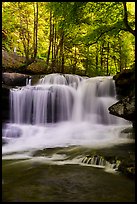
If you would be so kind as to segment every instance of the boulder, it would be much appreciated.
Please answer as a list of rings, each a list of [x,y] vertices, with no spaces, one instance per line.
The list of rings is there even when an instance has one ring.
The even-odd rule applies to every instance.
[[[127,120],[134,122],[135,120],[135,96],[128,96],[124,98],[123,98],[116,103],[109,107],[108,109],[110,114],[112,114],[116,116],[121,117]]]
[[[133,68],[131,69],[125,69],[115,75],[113,78],[115,80],[116,92],[118,96],[118,99],[122,99],[120,98],[130,95],[134,95],[135,89],[135,69]]]
[[[110,114],[112,114],[116,116],[121,117],[132,122],[134,129],[135,123],[135,64],[134,64],[129,68],[131,69],[125,69],[115,75],[113,78],[115,80],[115,84],[116,88],[117,98],[119,101],[108,108]]]
[[[25,57],[21,56],[19,56],[15,53],[10,53],[8,52],[4,49],[2,49],[2,69],[6,71],[7,70],[15,71],[15,69],[19,69],[25,62]]]
[[[45,74],[49,73],[49,69],[48,71],[46,63],[45,61],[40,59],[37,59],[29,65],[27,67],[27,71],[26,69],[27,73],[32,74],[37,74],[37,75],[41,74]]]
[[[30,76],[25,74],[15,73],[11,73],[6,72],[2,73],[2,83],[9,86],[25,86],[26,84],[26,78],[27,80]]]
[[[129,152],[129,157],[125,158],[127,159],[122,159],[120,165],[118,167],[118,171],[122,172],[122,173],[130,178],[135,179],[135,157],[133,153],[131,152]]]

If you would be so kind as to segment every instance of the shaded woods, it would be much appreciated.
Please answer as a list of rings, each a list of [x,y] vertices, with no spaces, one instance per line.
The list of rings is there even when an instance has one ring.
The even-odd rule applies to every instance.
[[[3,2],[2,5],[2,48],[12,54],[14,51],[14,56],[24,57],[23,62],[18,66],[16,68],[20,67],[22,72],[43,73],[51,73],[55,72],[64,73],[69,73],[92,76],[103,75],[113,75],[117,72],[130,67],[134,61],[134,47],[135,41],[134,37],[135,33],[135,2]],[[5,68],[5,64],[3,64],[3,68]],[[29,68],[26,66],[30,65]]]

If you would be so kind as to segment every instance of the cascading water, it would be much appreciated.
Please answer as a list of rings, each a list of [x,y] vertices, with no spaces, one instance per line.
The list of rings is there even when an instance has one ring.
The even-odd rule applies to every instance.
[[[39,80],[38,84],[31,86],[29,83],[27,86],[11,89],[10,94],[10,123],[5,124],[3,128],[3,137],[7,143],[2,147],[3,155],[25,151],[31,152],[39,149],[61,147],[66,147],[76,145],[76,146],[97,147],[102,147],[114,145],[116,144],[129,142],[129,138],[120,138],[120,131],[131,124],[125,120],[109,114],[108,107],[117,102],[114,82],[112,77],[103,77],[83,78],[77,75],[61,74],[50,74]]]

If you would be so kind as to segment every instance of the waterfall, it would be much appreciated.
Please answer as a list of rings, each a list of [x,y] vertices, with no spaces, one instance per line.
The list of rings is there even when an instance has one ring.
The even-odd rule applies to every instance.
[[[31,85],[31,77],[29,75],[27,79],[26,77],[26,86],[29,85]]]
[[[12,122],[20,124],[20,123],[35,124],[44,124],[49,122],[53,123],[55,122],[69,120],[71,117],[72,108],[73,104],[74,96],[74,91],[72,87],[56,84],[58,85],[46,85],[28,86],[24,88],[20,89],[15,89],[11,90],[10,95],[11,93],[11,114],[10,112]]]
[[[34,86],[28,86],[21,88],[11,89],[10,93],[11,103],[11,121],[18,124],[22,123],[33,124],[38,124],[53,123],[66,120],[81,121],[89,120],[93,123],[108,124],[117,124],[122,120],[116,117],[109,114],[107,108],[111,105],[116,102],[115,95],[115,87],[112,78],[104,77],[96,77],[83,80],[82,77],[72,75],[50,74],[39,80],[38,84]]]
[[[91,156],[90,155],[86,156],[84,159],[83,158],[81,162],[84,164],[86,164],[90,165],[94,167],[105,168],[107,172],[109,170],[114,170],[114,171],[118,170],[118,168],[121,162],[119,160],[115,161],[114,160],[111,162],[104,159],[106,158],[102,158],[104,157],[97,155],[95,155]]]
[[[17,151],[36,149],[49,147],[51,148],[58,147],[62,147],[74,145],[84,145],[94,147],[99,147],[127,142],[128,138],[120,138],[119,134],[122,128],[131,125],[125,120],[109,114],[108,107],[115,103],[117,101],[116,96],[115,84],[111,76],[107,77],[98,77],[86,78],[76,75],[55,73],[47,75],[40,79],[37,84],[33,85],[29,82],[26,86],[13,88],[10,91],[10,123],[3,125],[3,138],[9,138],[12,140],[8,140],[7,144],[3,146],[3,153]]]

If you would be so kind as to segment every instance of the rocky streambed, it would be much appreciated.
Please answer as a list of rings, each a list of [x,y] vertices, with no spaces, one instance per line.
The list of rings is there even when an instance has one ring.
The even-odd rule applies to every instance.
[[[125,144],[127,145],[115,146],[98,150],[97,149],[83,148],[77,146],[62,148],[52,148],[41,150],[36,151],[31,154],[30,158],[22,159],[18,157],[14,160],[12,154],[12,160],[9,155],[3,159],[2,164],[2,201],[5,202],[135,202],[135,183],[133,177],[128,177],[120,171],[116,171],[112,169],[106,168],[102,168],[97,165],[93,165],[81,161],[88,156],[91,157],[96,155],[100,155],[106,160],[110,162],[114,161],[115,159],[120,160],[123,162],[127,161],[130,157],[130,162],[134,160],[133,156],[134,144]]]

